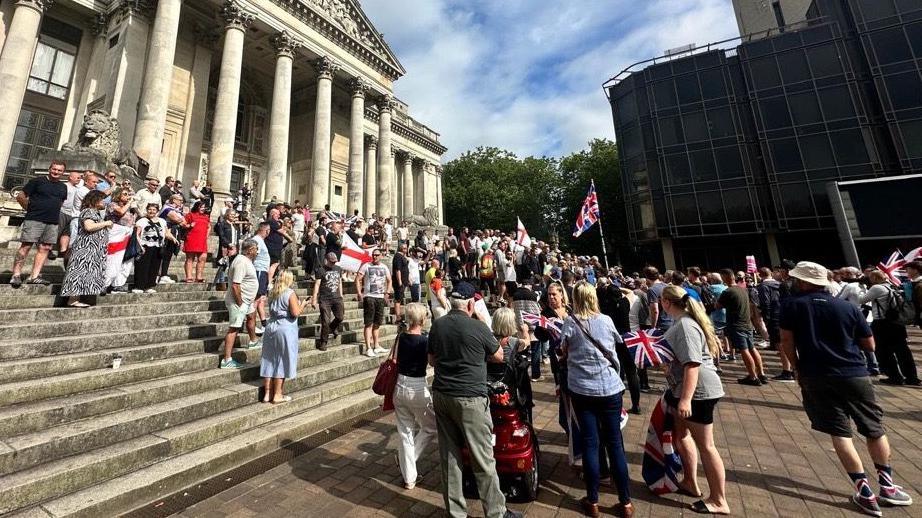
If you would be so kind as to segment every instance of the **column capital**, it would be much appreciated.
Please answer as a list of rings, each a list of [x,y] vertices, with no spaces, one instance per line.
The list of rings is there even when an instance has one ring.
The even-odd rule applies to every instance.
[[[405,165],[409,165],[412,166],[412,162],[416,159],[416,155],[413,153],[408,151],[404,151],[406,152],[403,152],[403,157],[402,157],[405,163]]]
[[[389,112],[395,107],[396,103],[392,95],[386,94],[379,99],[377,103],[378,108],[380,113]]]
[[[55,0],[18,0],[15,5],[19,6],[28,7],[36,10],[42,12],[47,10],[51,7]]]
[[[360,97],[364,98],[370,88],[370,83],[361,77],[356,77],[349,81],[349,86],[351,90],[353,97]]]
[[[318,71],[319,79],[332,79],[334,75],[339,69],[340,65],[327,56],[323,56],[313,61],[314,68]]]
[[[392,158],[396,158],[398,154],[401,150],[395,146],[391,145],[393,146],[390,146],[390,155]]]
[[[378,139],[376,136],[367,134],[365,136],[365,141],[370,149],[377,149],[378,143]]]
[[[104,13],[97,13],[90,21],[90,30],[93,35],[99,38],[104,38],[108,36],[109,16]]]
[[[121,15],[138,15],[148,17],[155,11],[155,7],[150,0],[121,0],[116,9],[112,11],[113,16],[117,13]],[[25,0],[28,1],[35,1],[33,0]]]
[[[255,19],[255,15],[244,10],[236,0],[225,0],[220,12],[220,17],[225,23],[225,29],[238,29],[244,31],[248,28]]]
[[[270,41],[276,51],[278,57],[293,57],[295,51],[303,46],[303,42],[290,34],[287,30],[283,30],[283,31],[273,36]]]

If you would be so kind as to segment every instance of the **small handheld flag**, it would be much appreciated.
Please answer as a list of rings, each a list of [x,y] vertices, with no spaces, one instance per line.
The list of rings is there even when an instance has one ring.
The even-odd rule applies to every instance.
[[[551,318],[536,314],[535,313],[523,312],[522,314],[522,318],[525,323],[531,326],[539,327],[547,330],[552,335],[556,337],[560,335],[562,321],[557,318]]]
[[[633,358],[635,363],[638,368],[646,368],[655,367],[674,359],[674,354],[671,347],[665,339],[661,331],[652,329],[624,333],[622,336],[629,353]]]
[[[593,181],[592,181],[589,191],[577,216],[573,236],[578,237],[583,233],[590,229],[600,218],[600,211],[598,201]]]

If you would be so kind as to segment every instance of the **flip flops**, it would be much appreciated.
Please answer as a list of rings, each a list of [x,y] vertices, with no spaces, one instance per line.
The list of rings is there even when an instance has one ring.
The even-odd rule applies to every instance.
[[[700,514],[717,515],[727,515],[730,513],[712,511],[703,500],[699,500],[690,505],[690,509],[695,512]]]

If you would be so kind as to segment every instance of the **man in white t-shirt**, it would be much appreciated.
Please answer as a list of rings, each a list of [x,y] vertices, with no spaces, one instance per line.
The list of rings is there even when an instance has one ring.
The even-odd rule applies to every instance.
[[[399,249],[402,244],[407,243],[408,245],[409,235],[409,230],[407,225],[407,221],[403,220],[397,228],[397,244]]]
[[[245,366],[232,359],[232,351],[237,341],[238,335],[245,325],[249,338],[248,348],[255,348],[259,346],[255,331],[255,310],[254,303],[259,287],[257,273],[253,262],[259,250],[257,242],[248,238],[241,246],[241,254],[234,259],[229,268],[227,276],[229,285],[226,293],[225,302],[229,315],[229,325],[224,344],[224,356],[220,364],[221,369],[239,369]]]
[[[364,337],[366,348],[365,354],[371,358],[381,353],[387,353],[388,349],[382,348],[379,343],[380,333],[380,327],[383,323],[388,310],[388,298],[392,288],[390,271],[387,266],[381,264],[382,251],[374,250],[372,254],[372,262],[364,265],[359,271],[355,282],[357,294],[357,300],[363,305]]]
[[[81,174],[77,171],[69,171],[65,186],[67,189],[67,197],[62,205],[60,214],[59,227],[59,250],[62,257],[68,251],[71,236],[70,227],[71,220],[80,213],[80,208],[75,206],[76,193],[80,190]]]
[[[420,264],[416,254],[421,254],[417,251],[413,251],[407,255],[408,263],[408,285],[410,290],[411,302],[420,302],[421,297],[420,286]]]

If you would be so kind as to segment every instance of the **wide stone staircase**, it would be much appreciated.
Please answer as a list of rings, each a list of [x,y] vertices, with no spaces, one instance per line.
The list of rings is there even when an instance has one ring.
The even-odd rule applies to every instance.
[[[315,339],[319,331],[317,311],[310,311],[299,319],[301,340],[297,377],[285,385],[292,402],[275,405],[258,402],[260,349],[235,349],[233,357],[247,366],[240,370],[219,370],[219,350],[228,326],[223,294],[208,284],[160,284],[155,294],[112,294],[98,298],[98,305],[87,309],[63,307],[57,294],[64,271],[60,260],[50,262],[43,276],[54,283],[50,286],[0,287],[0,513],[21,516],[111,516],[127,512],[237,467],[325,429],[374,409],[381,402],[370,390],[380,359],[360,355],[362,316],[354,297],[347,295],[343,330],[326,351],[316,350]],[[0,283],[8,280],[14,249],[0,247]],[[383,343],[392,342],[397,328],[390,323],[382,328]],[[311,281],[298,281],[298,296],[307,297],[312,287]],[[174,278],[181,278],[182,253],[170,268]],[[209,264],[204,277],[212,280],[215,271]],[[119,368],[112,367],[114,358],[122,358]],[[346,292],[354,295],[354,286],[348,284]]]

